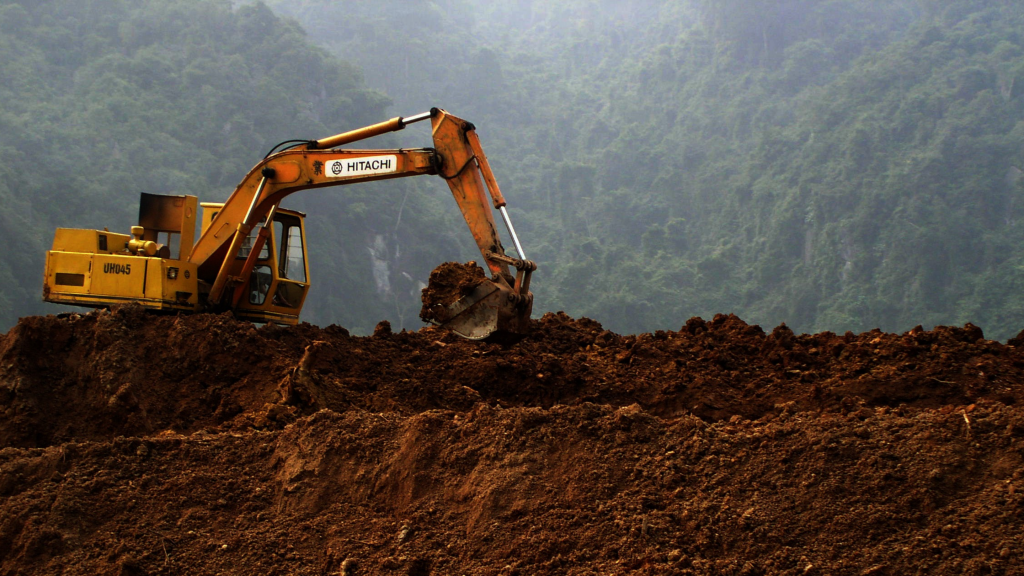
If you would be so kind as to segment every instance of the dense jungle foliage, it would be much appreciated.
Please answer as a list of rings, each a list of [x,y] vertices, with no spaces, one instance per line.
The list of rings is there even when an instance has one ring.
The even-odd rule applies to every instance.
[[[0,252],[0,325],[52,309],[39,303],[43,255],[57,226],[127,230],[135,221],[138,192],[187,193],[222,201],[248,169],[277,141],[327,135],[396,115],[409,115],[439,105],[476,123],[529,258],[538,262],[535,312],[563,309],[626,332],[676,328],[690,316],[730,312],[769,327],[784,321],[796,330],[905,330],[913,326],[973,322],[1003,340],[1024,326],[1024,8],[1019,2],[992,0],[651,0],[378,1],[275,0],[256,4],[211,0],[0,1],[0,232],[7,248]],[[295,195],[286,206],[308,211],[312,282],[304,319],[366,332],[381,318],[415,329],[418,291],[432,267],[444,260],[475,258],[471,241],[442,181],[423,178]],[[418,124],[368,146],[426,146],[430,133]]]

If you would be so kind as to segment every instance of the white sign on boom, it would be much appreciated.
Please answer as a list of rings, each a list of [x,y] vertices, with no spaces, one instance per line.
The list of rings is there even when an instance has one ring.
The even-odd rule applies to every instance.
[[[325,165],[325,174],[330,177],[349,177],[389,173],[397,171],[397,155],[382,155],[327,161]]]

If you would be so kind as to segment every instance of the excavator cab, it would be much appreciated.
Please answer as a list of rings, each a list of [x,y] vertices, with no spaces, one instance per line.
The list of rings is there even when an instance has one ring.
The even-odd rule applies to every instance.
[[[294,210],[278,209],[274,211],[268,237],[261,243],[255,242],[264,223],[255,226],[243,240],[235,260],[235,274],[239,275],[254,246],[260,245],[255,261],[248,275],[248,281],[237,287],[233,295],[237,300],[234,310],[237,317],[255,322],[293,325],[298,323],[298,318],[309,288],[309,277],[304,222],[305,214]],[[223,205],[222,203],[202,203],[203,215],[203,232],[210,225]]]

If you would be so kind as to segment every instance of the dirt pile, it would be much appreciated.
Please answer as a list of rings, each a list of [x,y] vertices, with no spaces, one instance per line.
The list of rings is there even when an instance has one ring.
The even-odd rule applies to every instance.
[[[468,262],[464,264],[453,262],[445,262],[432,271],[427,286],[421,292],[422,307],[420,313],[420,319],[427,323],[440,323],[447,320],[444,310],[449,306],[470,293],[479,285],[487,281],[484,271],[474,262]]]
[[[1024,440],[1024,353],[1017,347],[987,340],[976,326],[888,333],[796,335],[783,326],[768,333],[733,316],[691,320],[679,330],[621,337],[590,320],[548,314],[523,341],[508,347],[462,340],[435,329],[354,337],[339,327],[256,328],[226,316],[160,317],[129,307],[108,313],[25,319],[0,340],[0,574],[168,574],[191,573],[343,574],[1011,574],[1021,572]]]

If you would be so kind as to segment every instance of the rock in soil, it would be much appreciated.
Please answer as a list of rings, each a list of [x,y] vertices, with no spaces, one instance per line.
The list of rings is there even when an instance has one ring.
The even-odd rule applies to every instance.
[[[551,313],[539,319],[528,337],[511,347],[467,341],[433,328],[355,338],[338,326],[256,327],[224,315],[156,316],[130,306],[108,312],[24,319],[0,340],[0,574],[543,574],[1016,574],[1022,572],[1024,429],[1024,353],[1016,347],[987,340],[975,325],[886,333],[796,335],[783,325],[767,332],[732,315],[690,320],[678,330],[624,336],[604,330],[598,322]]]

